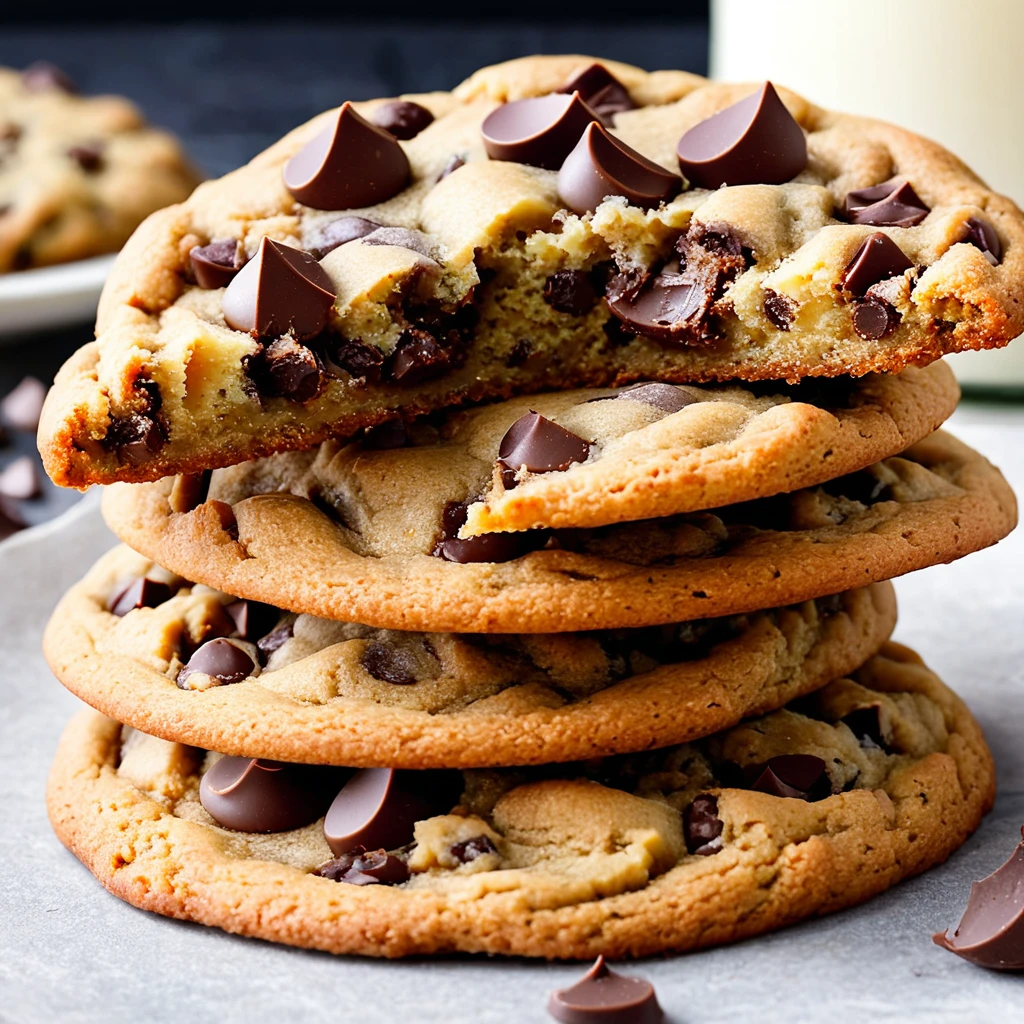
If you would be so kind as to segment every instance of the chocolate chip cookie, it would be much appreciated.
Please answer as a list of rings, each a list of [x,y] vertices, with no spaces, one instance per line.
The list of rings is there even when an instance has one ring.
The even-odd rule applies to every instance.
[[[40,443],[50,475],[64,485],[146,480],[301,448],[392,419],[486,398],[642,380],[673,382],[782,379],[895,371],[964,349],[1000,346],[1024,330],[1024,220],[1012,202],[991,192],[956,158],[933,143],[884,123],[825,111],[783,88],[715,84],[678,72],[654,72],[577,57],[533,57],[483,70],[452,92],[343,105],[291,133],[249,164],[146,222],[124,250],[100,304],[97,341],[78,352],[61,371],[45,412]]]
[[[688,745],[554,767],[457,772],[338,769],[217,755],[139,734],[90,710],[76,717],[61,741],[48,783],[48,811],[57,834],[110,891],[138,907],[256,937],[335,952],[393,957],[458,951],[560,958],[627,957],[693,949],[734,941],[857,903],[944,860],[976,827],[994,799],[994,769],[982,733],[964,705],[907,648],[890,645],[851,678],[840,679],[791,706]]]

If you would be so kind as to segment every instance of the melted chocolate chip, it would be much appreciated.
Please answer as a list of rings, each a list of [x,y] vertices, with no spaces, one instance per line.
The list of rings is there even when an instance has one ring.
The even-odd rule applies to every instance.
[[[228,685],[240,682],[251,675],[255,666],[253,658],[239,646],[228,639],[216,638],[201,645],[178,674],[176,682],[181,687],[194,673],[202,673],[218,681],[222,685]]]
[[[236,635],[243,640],[253,642],[266,636],[276,625],[281,616],[280,610],[271,605],[255,601],[240,599],[227,604],[224,609],[234,624]]]
[[[616,114],[637,108],[625,87],[601,63],[594,63],[572,77],[558,92],[566,94],[578,92],[581,98],[607,124]]]
[[[840,289],[855,296],[863,296],[871,286],[879,282],[904,273],[914,266],[912,262],[892,240],[885,233],[877,232],[865,239],[846,268],[840,280]]]
[[[855,709],[842,718],[841,722],[846,725],[857,739],[861,747],[867,749],[880,749],[888,753],[889,748],[884,736],[881,723],[881,710],[879,705],[872,705],[867,707]]]
[[[197,284],[204,289],[215,289],[227,286],[245,263],[244,251],[237,239],[217,239],[204,246],[196,246],[191,249],[189,255],[192,272]]]
[[[599,956],[595,963],[581,980],[569,988],[554,991],[549,998],[547,1009],[550,1015],[564,1024],[661,1024],[664,1016],[651,983],[642,978],[622,975],[612,971],[607,966],[603,956]]]
[[[434,116],[428,109],[417,103],[406,100],[398,100],[384,103],[375,110],[372,116],[372,122],[399,140],[407,141],[415,137],[434,121]]]
[[[683,829],[687,850],[692,854],[702,856],[712,855],[720,851],[723,845],[722,836],[724,824],[718,817],[718,802],[715,796],[707,794],[697,796],[683,811]]]
[[[81,144],[70,147],[66,152],[67,156],[75,161],[84,172],[88,174],[96,173],[103,168],[103,144],[95,144]]]
[[[484,119],[481,129],[485,149],[491,159],[515,162],[555,170],[561,166],[589,124],[599,117],[578,95],[548,94],[509,102],[497,108]]]
[[[70,94],[78,93],[77,87],[67,74],[51,63],[46,61],[36,61],[23,70],[21,77],[23,85],[29,90],[34,92],[52,90],[57,90]]]
[[[364,380],[368,383],[376,383],[380,381],[383,372],[384,356],[376,347],[357,340],[341,340],[329,348],[328,359],[338,367],[355,378]]]
[[[389,644],[375,641],[368,644],[362,653],[361,663],[365,670],[376,679],[396,685],[411,685],[416,683],[415,666],[414,660],[407,651]]]
[[[592,309],[599,299],[589,274],[582,270],[562,270],[556,272],[547,278],[543,293],[543,300],[556,311],[575,316],[583,316]]]
[[[646,209],[656,207],[677,195],[683,186],[679,177],[644,156],[610,134],[601,123],[595,121],[588,125],[577,143],[561,165],[558,180],[558,195],[569,209],[580,215],[591,212],[608,196],[622,196],[631,204]]]
[[[651,277],[650,270],[639,268],[631,268],[631,269],[614,274],[607,283],[605,293],[609,302],[631,302],[636,299]]]
[[[159,452],[167,441],[164,429],[157,421],[147,415],[133,414],[129,416],[112,420],[104,443],[117,452],[119,458],[131,464],[141,464],[149,460],[151,456]]]
[[[313,351],[290,336],[285,336],[260,349],[246,364],[247,373],[261,395],[268,397],[284,397],[300,403],[307,402],[319,395],[326,382],[321,362]]]
[[[35,377],[27,376],[0,401],[0,412],[5,422],[16,429],[34,433],[37,429],[46,393],[46,386]]]
[[[765,289],[765,296],[763,302],[763,309],[766,317],[777,329],[788,332],[795,318],[796,303],[788,297],[770,289]]]
[[[364,120],[347,101],[325,129],[288,161],[283,170],[284,184],[296,200],[315,209],[340,210],[372,206],[385,201],[402,191],[410,181],[411,169],[405,153],[392,134]]]
[[[881,339],[894,331],[901,321],[901,315],[890,303],[878,297],[868,295],[865,299],[855,301],[852,313],[854,330],[862,338],[869,340]]]
[[[360,885],[379,884],[391,885],[400,884],[408,880],[410,873],[406,862],[382,849],[371,851],[366,851],[360,848],[325,863],[315,870],[313,874],[337,882]]]
[[[966,233],[962,241],[973,245],[983,252],[993,265],[1000,264],[1002,257],[1002,245],[997,234],[991,224],[978,218],[972,217],[966,221]]]
[[[322,259],[326,254],[347,243],[365,236],[383,226],[373,221],[362,217],[346,216],[333,220],[318,228],[311,237],[309,248],[310,253],[318,260]]]
[[[172,595],[170,585],[143,577],[137,579],[116,594],[110,603],[109,610],[114,616],[122,617],[132,610],[140,608],[153,608],[168,600]]]
[[[769,81],[760,90],[693,127],[682,136],[676,148],[680,169],[692,186],[715,189],[723,185],[780,184],[790,180],[802,172],[807,164],[806,140],[802,129],[789,112]]]
[[[438,377],[447,371],[452,365],[452,352],[441,346],[435,338],[425,330],[410,328],[402,335],[388,364],[388,373],[391,379],[397,383],[405,385],[414,385]]]
[[[507,430],[500,443],[498,460],[499,464],[514,472],[523,469],[535,473],[565,470],[573,463],[586,461],[590,452],[591,443],[535,412],[531,411],[517,420]]]
[[[501,563],[510,561],[543,547],[547,541],[549,534],[547,530],[534,530],[483,534],[460,540],[458,534],[467,519],[467,503],[449,502],[443,510],[441,533],[433,551],[434,556],[461,564],[481,562]]]
[[[482,834],[456,843],[451,848],[451,854],[461,863],[469,863],[481,856],[488,854],[494,854],[498,852],[493,842],[488,836]]]
[[[620,400],[639,402],[652,406],[668,414],[674,413],[701,400],[685,390],[670,384],[658,382],[646,382],[629,386],[618,392],[613,398]]]
[[[831,786],[824,760],[813,755],[799,754],[787,754],[773,757],[763,764],[743,765],[742,772],[746,788],[780,797],[801,799],[811,801],[823,799],[831,794]]]
[[[919,223],[931,212],[907,180],[893,179],[875,186],[849,192],[844,199],[842,214],[851,223],[878,226],[910,227]]]

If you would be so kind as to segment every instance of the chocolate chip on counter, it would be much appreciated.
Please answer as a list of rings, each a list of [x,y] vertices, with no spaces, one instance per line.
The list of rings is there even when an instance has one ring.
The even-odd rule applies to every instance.
[[[384,355],[378,348],[361,341],[343,339],[335,343],[329,343],[327,354],[329,361],[354,378],[362,379],[369,383],[376,383],[380,381],[383,371]]]
[[[239,240],[227,238],[215,240],[204,246],[194,246],[189,253],[191,269],[197,283],[202,289],[215,289],[227,286],[245,263],[245,254]]]
[[[363,244],[396,246],[409,249],[437,262],[439,255],[438,245],[428,235],[420,231],[403,227],[397,227],[379,226],[362,238]]]
[[[467,519],[467,503],[450,502],[444,508],[440,535],[432,554],[448,561],[465,564],[480,562],[501,563],[510,561],[543,547],[548,540],[549,534],[547,530],[533,530],[484,534],[460,540],[458,534]]]
[[[712,855],[720,851],[723,845],[722,836],[724,824],[718,817],[718,802],[715,796],[707,794],[700,794],[683,810],[683,829],[687,850],[692,854],[702,856]]]
[[[394,136],[361,117],[347,101],[341,107],[328,126],[287,162],[283,171],[284,184],[295,199],[309,207],[324,210],[343,210],[372,206],[391,198],[403,190],[410,181],[411,169],[404,151]]]
[[[438,182],[447,177],[461,167],[465,165],[465,159],[461,156],[457,154],[453,154],[449,159],[437,178]]]
[[[156,607],[172,597],[171,589],[168,584],[143,577],[134,580],[114,596],[109,605],[110,612],[115,616],[122,617],[134,609]]]
[[[277,339],[257,352],[246,364],[246,370],[260,394],[269,397],[283,397],[299,403],[307,402],[318,396],[325,386],[326,380],[321,361],[313,351],[289,335]]]
[[[415,664],[407,651],[386,643],[374,641],[369,643],[364,650],[361,659],[362,666],[373,678],[396,685],[411,685],[416,683]]]
[[[840,721],[847,726],[857,739],[861,747],[867,749],[879,749],[888,753],[890,749],[884,736],[881,723],[881,710],[879,705],[872,705],[867,707],[855,709],[843,717]]]
[[[416,328],[410,328],[403,333],[388,363],[388,375],[394,382],[405,385],[415,385],[439,376],[448,370],[452,364],[452,351],[442,347],[434,337],[426,331]]]
[[[294,619],[279,626],[257,641],[256,645],[264,660],[268,659],[272,654],[283,646],[294,634]]]
[[[777,329],[788,332],[795,318],[796,304],[794,300],[771,289],[765,289],[765,294],[763,302],[763,309],[766,317]]]
[[[920,223],[931,210],[920,198],[909,182],[901,179],[893,179],[874,186],[848,192],[844,200],[842,214],[850,223],[883,226],[909,227]]]
[[[932,936],[934,943],[978,966],[996,970],[1024,970],[1024,841],[1022,841],[1008,860],[993,873],[972,884],[967,905],[957,926]]]
[[[266,636],[275,627],[281,616],[280,610],[274,606],[260,602],[242,599],[238,599],[226,605],[224,610],[234,624],[237,636],[242,640],[254,642]]]
[[[75,84],[66,73],[52,63],[40,60],[32,63],[24,69],[21,75],[22,83],[28,90],[36,92],[51,90],[57,90],[70,94],[76,94],[78,90]]]
[[[0,541],[25,528],[27,524],[21,514],[16,502],[0,494]]]
[[[854,330],[862,338],[869,340],[881,339],[896,329],[901,321],[901,315],[892,305],[883,299],[869,295],[863,299],[855,300],[852,312]]]
[[[397,100],[385,103],[378,107],[371,116],[372,123],[386,131],[399,140],[407,141],[415,137],[434,121],[434,116],[431,111],[419,104],[406,100]]]
[[[572,77],[558,92],[566,94],[578,92],[581,98],[602,120],[608,122],[616,114],[637,108],[624,85],[600,63],[594,63]]]
[[[562,165],[590,123],[598,120],[598,115],[576,94],[566,95],[553,93],[547,95],[511,101],[495,109],[484,120],[481,127],[484,147],[490,159],[522,163],[555,171]]]
[[[639,977],[621,975],[608,969],[602,954],[581,980],[569,988],[557,990],[551,993],[547,1006],[548,1014],[564,1024],[661,1024],[665,1018],[651,983]]]
[[[33,457],[27,455],[17,458],[0,472],[0,496],[20,500],[29,500],[39,497],[42,492],[40,477]]]
[[[234,684],[248,678],[256,667],[254,660],[242,647],[226,638],[216,638],[203,644],[198,648],[178,675],[176,680],[179,686],[185,683],[192,674],[201,673],[217,680],[222,685]]]
[[[571,211],[581,215],[593,212],[607,196],[622,196],[631,204],[647,210],[668,201],[680,192],[682,183],[678,176],[650,160],[615,137],[599,122],[591,122],[559,169],[558,195]]]
[[[915,265],[885,233],[876,232],[865,239],[844,271],[840,281],[840,289],[855,296],[863,296],[871,286],[879,282],[904,273]]]
[[[223,827],[242,832],[265,833],[289,831],[313,823],[324,813],[348,773],[346,769],[285,763],[271,760],[226,756],[221,758],[203,775],[200,785],[200,800],[207,812]]]
[[[222,310],[229,327],[261,337],[279,337],[289,332],[298,340],[305,340],[320,334],[326,325],[335,298],[331,279],[317,261],[308,253],[264,237],[256,254],[236,275],[225,290],[222,300]]]
[[[80,168],[87,174],[97,173],[103,166],[103,144],[81,144],[70,147],[66,152],[67,156],[77,162]]]
[[[807,146],[803,130],[790,113],[770,82],[766,82],[760,90],[696,125],[684,134],[677,145],[677,155],[681,171],[692,186],[715,189],[724,185],[783,184],[802,172],[807,165]]]
[[[382,849],[371,851],[357,849],[325,863],[315,870],[313,874],[333,881],[359,885],[378,884],[393,885],[402,883],[408,880],[410,873],[406,862]]]
[[[591,443],[535,412],[531,411],[518,419],[508,429],[500,442],[498,458],[499,464],[514,472],[523,469],[535,473],[565,470],[572,464],[586,461],[590,453]]]
[[[309,251],[318,260],[323,258],[326,254],[343,245],[369,234],[383,226],[373,221],[359,216],[345,216],[331,221],[316,229],[310,240]]]
[[[979,218],[971,217],[966,222],[966,234],[962,241],[973,245],[982,251],[993,265],[998,265],[1002,258],[1002,245],[996,232],[992,225]]]
[[[461,863],[469,863],[481,856],[488,854],[494,854],[498,852],[493,842],[488,836],[482,834],[453,844],[450,851],[452,855]]]
[[[413,839],[413,827],[416,822],[450,811],[459,800],[463,786],[461,772],[441,770],[424,771],[385,769],[365,769],[356,772],[338,793],[328,809],[324,823],[324,835],[336,858],[359,848],[392,850],[405,845]]]
[[[645,382],[626,387],[613,397],[618,400],[640,402],[654,407],[669,414],[674,413],[700,400],[685,390],[670,384],[658,382]]]
[[[361,442],[364,449],[374,451],[394,450],[406,447],[411,443],[407,427],[404,421],[400,419],[393,419],[365,430]]]
[[[824,760],[813,755],[799,754],[787,754],[773,757],[763,764],[754,764],[743,766],[742,771],[746,788],[780,797],[794,798],[812,801],[820,800],[831,794],[831,787]]]
[[[37,429],[46,393],[46,386],[35,377],[27,376],[21,380],[17,386],[0,401],[0,413],[6,423],[17,429],[35,433]]]
[[[589,274],[582,270],[559,270],[547,278],[543,292],[543,300],[556,311],[575,316],[583,316],[592,309],[599,299]]]

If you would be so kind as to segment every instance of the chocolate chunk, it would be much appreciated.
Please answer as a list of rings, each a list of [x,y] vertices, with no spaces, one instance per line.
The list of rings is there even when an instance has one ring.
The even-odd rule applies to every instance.
[[[798,754],[772,756],[765,764],[755,764],[743,766],[742,771],[745,784],[748,789],[782,797],[815,801],[830,795],[831,787],[824,760],[813,755]]]
[[[438,176],[437,181],[439,182],[466,164],[464,158],[457,154],[453,154],[448,161]]]
[[[482,562],[501,563],[513,560],[544,546],[549,535],[547,530],[534,530],[483,534],[461,540],[457,535],[466,521],[468,504],[450,501],[443,510],[441,534],[432,553],[436,556],[457,563],[471,563]]]
[[[237,636],[242,640],[254,642],[264,637],[273,630],[281,616],[280,610],[272,605],[250,600],[239,599],[228,604],[223,608],[234,624]]]
[[[979,966],[996,970],[1024,970],[1024,837],[1009,860],[988,876],[972,884],[968,902],[960,921],[951,934],[949,930],[934,935],[933,940],[937,945]]]
[[[840,280],[840,288],[844,291],[856,296],[863,296],[871,286],[879,282],[904,273],[914,266],[912,262],[894,242],[884,233],[876,232],[865,239],[846,268]]]
[[[324,836],[337,858],[359,847],[390,850],[404,846],[412,840],[414,823],[449,811],[457,804],[462,792],[461,772],[443,770],[425,771],[384,769],[365,769],[355,773],[337,795],[327,812],[324,824]]]
[[[693,127],[682,136],[677,146],[677,155],[681,171],[692,186],[715,189],[723,185],[778,184],[789,181],[803,171],[807,163],[807,147],[803,130],[790,113],[769,81],[761,89]]]
[[[428,109],[417,103],[405,100],[397,100],[382,104],[373,113],[372,122],[398,139],[408,141],[416,136],[434,121],[434,116]]]
[[[388,365],[388,375],[394,382],[405,385],[414,385],[441,375],[449,369],[452,363],[452,353],[447,349],[443,348],[431,334],[421,329],[411,328],[402,334]]]
[[[886,336],[896,329],[901,320],[901,315],[892,305],[883,299],[869,295],[865,299],[855,301],[852,313],[854,329],[859,336],[868,340],[876,340]]]
[[[566,94],[578,92],[581,98],[606,124],[616,114],[637,108],[625,87],[601,63],[594,63],[571,78],[558,92]]]
[[[33,63],[23,70],[21,77],[23,85],[30,91],[34,92],[52,90],[57,90],[70,94],[76,94],[78,90],[75,84],[66,73],[52,63],[41,60]]]
[[[931,210],[920,198],[909,182],[899,179],[892,179],[878,185],[848,192],[844,200],[842,214],[850,223],[880,226],[909,227],[920,223]]]
[[[763,302],[763,309],[767,318],[777,329],[788,332],[795,318],[796,304],[794,300],[771,289],[765,289],[765,296]]]
[[[640,402],[654,407],[668,414],[674,413],[700,400],[687,391],[673,385],[659,382],[644,382],[627,387],[620,391],[613,397],[618,400]]]
[[[723,845],[722,836],[724,824],[718,817],[718,804],[716,796],[703,794],[698,796],[683,810],[683,829],[687,850],[692,854],[702,856],[712,855],[720,851]]]
[[[27,500],[39,497],[41,493],[41,483],[34,458],[28,455],[17,458],[0,472],[0,495],[12,499]]]
[[[338,882],[360,885],[376,884],[395,885],[407,881],[410,873],[406,862],[382,849],[371,851],[357,849],[325,863],[315,870],[312,874]]]
[[[438,262],[439,252],[437,244],[426,234],[422,232],[402,227],[390,227],[382,226],[363,237],[363,244],[396,246],[406,248],[416,252],[421,255]]]
[[[120,459],[131,464],[141,464],[147,462],[151,456],[159,452],[166,442],[167,438],[163,427],[150,416],[141,414],[131,414],[130,416],[112,420],[105,441],[106,445],[116,451]]]
[[[27,526],[16,503],[5,496],[0,495],[0,540],[4,540]]]
[[[535,473],[565,470],[574,463],[587,461],[592,444],[536,412],[531,411],[518,419],[508,429],[500,442],[498,462],[513,472],[523,469]]]
[[[598,116],[577,94],[565,95],[554,93],[508,102],[497,108],[485,118],[481,127],[484,147],[491,159],[514,162],[554,170],[562,165],[591,122],[598,120]]]
[[[393,135],[363,119],[347,101],[328,126],[287,162],[283,171],[284,184],[296,200],[315,209],[340,210],[372,206],[398,195],[410,181],[411,169],[405,153]]]
[[[46,386],[35,377],[27,376],[21,380],[19,384],[0,401],[0,413],[7,424],[18,429],[34,433],[37,429],[42,408],[46,394]]]
[[[96,173],[103,168],[103,144],[82,144],[70,147],[66,152],[67,156],[76,161],[81,169],[88,174]]]
[[[255,667],[254,659],[243,649],[228,638],[216,638],[203,644],[198,648],[178,675],[176,681],[180,687],[192,674],[201,673],[218,680],[219,684],[228,685],[240,682],[251,675]]]
[[[284,397],[303,404],[319,395],[325,384],[325,377],[320,360],[313,351],[289,336],[277,339],[254,355],[247,365],[247,372],[261,394],[270,397]]]
[[[468,863],[486,854],[494,854],[498,852],[493,842],[488,836],[482,834],[456,843],[451,848],[451,854],[461,863]]]
[[[568,988],[555,991],[550,995],[547,1008],[550,1015],[564,1024],[661,1024],[664,1016],[651,983],[642,978],[622,975],[608,969],[602,954],[579,982]]]
[[[631,148],[608,132],[598,121],[589,125],[560,168],[558,180],[558,195],[569,209],[580,215],[594,211],[607,196],[623,196],[630,204],[650,209],[670,200],[681,191],[682,183],[678,177]]]
[[[189,255],[192,272],[198,285],[205,289],[215,289],[227,286],[245,263],[244,249],[236,239],[218,239],[204,246],[196,246],[191,249]]]
[[[203,775],[200,785],[200,801],[207,811],[222,827],[243,832],[266,833],[289,831],[311,824],[324,813],[345,777],[346,770],[328,767],[291,764],[271,760],[226,756],[221,758]]]
[[[264,237],[256,254],[237,274],[225,290],[222,300],[222,310],[229,327],[263,337],[279,337],[290,332],[298,341],[309,339],[321,333],[325,327],[335,298],[331,279],[316,260],[310,254]]]
[[[150,579],[146,577],[136,579],[126,587],[117,593],[111,601],[109,607],[110,612],[115,616],[122,617],[134,609],[156,607],[172,597],[171,589],[168,584]]]
[[[1002,257],[1002,245],[992,225],[985,221],[971,216],[966,223],[966,234],[962,241],[973,245],[982,251],[993,265],[1000,264]]]
[[[268,659],[272,654],[283,646],[294,634],[294,619],[279,626],[257,641],[256,645],[264,660]]]
[[[605,290],[605,295],[609,302],[631,302],[638,296],[651,277],[650,271],[642,268],[633,268],[614,274],[609,280]]]
[[[329,222],[317,229],[311,238],[310,253],[318,260],[322,259],[326,254],[343,245],[369,234],[382,226],[372,220],[355,216],[345,216]]]
[[[380,642],[371,642],[365,648],[360,662],[368,673],[376,679],[397,685],[410,685],[416,683],[415,664],[407,651],[389,644]]]
[[[328,349],[328,359],[352,377],[364,379],[367,383],[377,383],[381,379],[384,361],[384,354],[375,347],[363,342],[343,339]]]
[[[589,274],[582,270],[562,270],[556,272],[547,278],[543,293],[543,300],[556,311],[576,316],[583,316],[591,310],[599,299]]]
[[[857,739],[861,747],[867,749],[879,749],[889,753],[889,747],[883,733],[881,722],[881,710],[879,705],[872,705],[867,707],[855,709],[842,718],[841,722],[846,725]]]

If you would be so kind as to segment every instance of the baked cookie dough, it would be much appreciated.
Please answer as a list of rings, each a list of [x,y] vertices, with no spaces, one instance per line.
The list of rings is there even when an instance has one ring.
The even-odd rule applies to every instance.
[[[564,56],[526,58],[482,70],[452,92],[344,105],[300,127],[244,167],[148,220],[125,247],[104,293],[94,342],[78,352],[61,371],[45,412],[40,440],[49,475],[63,485],[149,480],[304,447],[394,418],[486,398],[644,380],[687,381],[788,379],[899,370],[955,351],[1004,345],[1024,329],[1024,219],[1011,201],[993,193],[955,157],[929,141],[881,122],[824,111],[785,89],[709,83],[695,76]],[[689,130],[708,132],[738,158],[721,181],[682,155]],[[765,121],[780,125],[792,158],[768,167],[756,158]],[[742,137],[724,138],[713,116],[738,102],[729,119]]]
[[[39,63],[21,72],[0,67],[0,273],[65,262],[118,250],[144,218],[155,211],[186,198],[200,179],[172,135],[148,127],[138,109],[125,98],[113,96],[80,97],[61,71]]]
[[[1017,515],[1014,495],[999,472],[979,454],[940,430],[904,453],[824,485],[722,509],[583,530],[532,531],[459,541],[451,512],[466,496],[456,475],[431,461],[417,466],[417,448],[378,453],[388,460],[337,458],[338,447],[329,443],[316,452],[288,453],[213,473],[206,496],[197,478],[170,478],[154,484],[112,486],[104,492],[103,510],[109,525],[124,543],[185,578],[292,611],[390,629],[463,632],[534,633],[632,627],[728,615],[798,603],[954,559],[996,542],[1013,528]]]
[[[422,768],[541,764],[651,748],[694,739],[782,705],[857,667],[878,650],[896,624],[896,603],[888,582],[787,608],[649,629],[563,634],[485,636],[396,632],[278,612],[172,576],[123,546],[107,554],[60,602],[48,625],[43,648],[54,673],[74,693],[104,713],[153,735],[234,755],[368,767]],[[138,582],[151,581],[145,605]]]
[[[201,799],[200,777],[217,755],[144,736],[88,709],[65,731],[51,771],[46,802],[56,834],[110,891],[138,907],[251,936],[334,952],[388,957],[463,952],[558,958],[635,957],[731,942],[858,903],[944,860],[975,829],[995,797],[994,768],[980,729],[965,706],[907,648],[890,645],[851,678],[838,680],[799,703],[686,746],[559,767],[386,776],[377,768],[335,778],[330,768],[250,767],[252,789],[211,802],[212,777]],[[276,821],[248,800],[263,782],[286,792],[305,779],[289,802],[271,799]],[[402,818],[402,792],[434,793],[416,822]],[[355,799],[383,782],[392,787],[378,815]],[[293,828],[275,833],[234,831],[216,824],[229,818],[236,826]],[[338,792],[326,820],[314,820]]]

